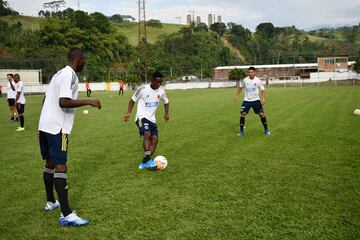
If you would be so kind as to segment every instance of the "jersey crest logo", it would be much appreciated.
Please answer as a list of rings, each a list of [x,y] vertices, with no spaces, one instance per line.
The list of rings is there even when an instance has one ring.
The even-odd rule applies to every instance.
[[[160,99],[160,95],[157,95],[157,99]]]

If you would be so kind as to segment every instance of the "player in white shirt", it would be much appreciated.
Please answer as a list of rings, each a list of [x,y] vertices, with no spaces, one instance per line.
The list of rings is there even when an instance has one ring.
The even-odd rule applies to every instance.
[[[8,83],[7,84],[7,98],[10,114],[10,120],[17,120],[17,117],[15,103],[16,93],[15,86],[15,82],[13,79],[14,75],[9,73],[7,76]]]
[[[131,98],[128,105],[128,110],[124,117],[124,121],[128,121],[131,115],[132,110],[134,105],[136,101],[138,101],[136,117],[135,118],[135,122],[139,129],[140,136],[143,136],[144,157],[142,161],[139,166],[139,169],[151,168],[150,169],[157,167],[156,163],[152,160],[152,156],[156,148],[158,141],[158,133],[155,115],[158,106],[161,99],[164,103],[165,113],[164,118],[165,122],[169,120],[169,101],[164,90],[160,88],[162,81],[163,76],[160,72],[155,72],[152,77],[151,83],[143,86],[140,86]]]
[[[99,100],[95,99],[78,100],[78,78],[75,72],[81,72],[85,64],[85,55],[80,49],[76,48],[70,51],[68,55],[68,65],[56,73],[53,77],[46,92],[41,113],[39,124],[39,136],[40,148],[43,159],[46,160],[43,176],[47,199],[44,211],[52,211],[60,206],[61,212],[59,224],[66,226],[79,226],[88,224],[88,220],[78,217],[75,211],[70,210],[68,201],[67,170],[66,161],[67,163],[67,156],[68,136],[71,132],[73,126],[75,114],[75,108],[88,105],[101,109],[101,105]],[[60,201],[55,200],[53,191],[54,186]]]
[[[25,130],[24,123],[24,113],[26,100],[24,94],[24,85],[20,78],[20,76],[19,74],[15,74],[14,77],[16,93],[15,104],[18,116],[20,120],[20,127],[18,127],[16,131],[23,131]]]
[[[240,114],[240,130],[238,134],[240,136],[244,135],[245,118],[250,109],[253,108],[254,112],[259,115],[261,121],[264,127],[265,133],[266,135],[270,135],[267,124],[267,120],[264,113],[263,106],[265,103],[266,92],[262,82],[256,75],[256,69],[253,67],[248,67],[248,76],[241,81],[240,82],[236,93],[235,100],[236,102],[239,98],[243,87],[245,90],[245,95]],[[259,91],[261,91],[261,99],[260,96]]]

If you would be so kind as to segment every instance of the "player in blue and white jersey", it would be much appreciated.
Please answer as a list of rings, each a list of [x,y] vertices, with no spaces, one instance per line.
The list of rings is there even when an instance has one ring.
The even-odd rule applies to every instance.
[[[268,128],[267,121],[264,113],[263,106],[266,102],[265,97],[266,97],[266,93],[264,85],[258,77],[256,77],[256,69],[253,67],[248,67],[248,76],[241,81],[240,82],[236,93],[235,100],[236,102],[239,98],[243,87],[245,90],[245,95],[243,103],[241,108],[240,115],[240,131],[237,135],[241,136],[245,134],[244,129],[245,122],[245,118],[250,109],[253,108],[254,112],[259,115],[261,121],[264,127],[265,133],[266,135],[270,135],[270,132]],[[261,91],[261,99],[259,93]]]
[[[135,118],[135,122],[139,129],[140,136],[143,136],[144,157],[142,161],[139,166],[139,169],[152,168],[156,168],[156,163],[152,159],[152,155],[156,148],[158,141],[158,133],[155,115],[158,106],[161,99],[164,103],[165,113],[164,118],[165,122],[169,120],[169,101],[167,97],[164,89],[160,88],[162,81],[163,75],[159,72],[155,72],[152,77],[151,83],[146,85],[140,86],[131,98],[128,105],[128,110],[124,117],[124,121],[128,121],[131,115],[134,104],[138,101],[136,117]]]

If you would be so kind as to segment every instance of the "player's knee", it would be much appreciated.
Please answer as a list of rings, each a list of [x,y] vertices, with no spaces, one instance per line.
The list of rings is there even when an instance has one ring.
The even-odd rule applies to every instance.
[[[247,116],[246,115],[246,112],[242,112],[241,115],[243,117]]]
[[[143,135],[145,137],[143,138],[149,139],[151,135],[150,131],[145,131]]]
[[[263,112],[262,112],[260,112],[259,115],[261,118],[266,116],[265,115]]]
[[[55,170],[58,172],[66,172],[67,170],[66,164],[58,164],[56,165],[55,166]]]

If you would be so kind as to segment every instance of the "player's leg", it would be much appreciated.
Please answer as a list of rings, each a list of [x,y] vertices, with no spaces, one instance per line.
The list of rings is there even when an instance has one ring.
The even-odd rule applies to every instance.
[[[124,93],[124,91],[122,87],[121,89],[121,95],[125,94]]]
[[[46,193],[46,197],[47,201],[44,210],[48,212],[53,210],[59,207],[59,203],[56,199],[55,201],[54,192],[54,179],[55,165],[50,161],[49,152],[49,148],[48,141],[46,133],[40,131],[39,134],[39,141],[41,154],[43,159],[46,161],[43,173],[43,179]]]
[[[157,146],[158,140],[158,136],[154,135],[151,135],[150,140],[150,149],[149,147],[150,151],[152,157],[153,155],[153,154],[155,151]]]
[[[21,131],[25,130],[24,125],[24,116],[25,104],[23,104],[17,103],[16,106],[17,106],[17,110],[18,116],[20,120],[20,127],[15,131]]]
[[[142,119],[138,119],[136,122],[137,127],[138,125],[140,136],[144,137],[143,138],[143,142],[144,156],[142,161],[139,166],[139,169],[149,168],[156,167],[156,165],[152,159],[151,160],[150,141],[151,134],[150,129],[150,123],[147,119],[143,118]]]
[[[245,118],[250,108],[249,102],[244,101],[241,108],[240,115],[240,131],[238,135],[240,136],[244,135]]]
[[[270,131],[268,130],[268,126],[267,119],[266,119],[262,105],[260,101],[256,101],[254,106],[254,112],[258,114],[264,128],[265,133],[266,135],[270,135]]]
[[[90,88],[89,91],[89,97],[90,97],[92,92]]]
[[[14,120],[14,113],[12,99],[7,99],[9,108],[10,120]]]

